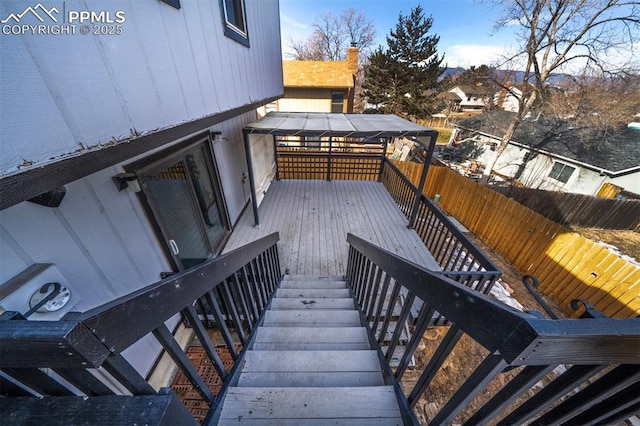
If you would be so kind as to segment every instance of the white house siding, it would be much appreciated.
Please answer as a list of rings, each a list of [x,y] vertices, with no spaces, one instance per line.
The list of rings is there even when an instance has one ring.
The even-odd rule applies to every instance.
[[[254,180],[256,191],[256,199],[259,204],[261,202],[269,186],[275,175],[276,166],[273,145],[273,136],[266,134],[249,134],[253,162],[254,176]]]
[[[277,104],[279,112],[323,112],[327,113],[331,112],[331,94],[337,92],[343,92],[346,106],[348,92],[344,90],[316,89],[306,89],[286,88],[284,97],[278,100]]]
[[[54,263],[69,282],[71,290],[80,296],[80,302],[72,310],[85,311],[160,280],[160,273],[171,269],[135,193],[129,190],[118,192],[111,177],[123,171],[123,165],[153,153],[156,150],[65,185],[66,194],[59,208],[50,208],[27,202],[21,203],[0,212],[0,253],[2,257],[0,272],[0,283],[5,282],[34,263]],[[242,128],[257,118],[254,111],[232,118],[208,130],[222,132],[222,139],[214,142],[214,151],[232,224],[237,220],[250,195],[248,182],[242,183],[246,167],[242,135]],[[150,352],[156,354],[161,346],[149,336],[126,351],[125,355],[142,374],[147,374],[155,358],[143,355]]]
[[[631,174],[627,174],[627,175],[609,179],[606,181],[623,188],[628,191],[632,192],[636,194],[640,194],[640,170],[635,171],[637,172]]]
[[[0,64],[0,85],[4,94],[0,98],[1,121],[0,134],[0,173],[14,172],[21,164],[39,163],[90,147],[168,127],[279,95],[282,91],[282,79],[278,5],[276,0],[246,0],[249,49],[224,35],[219,1],[182,1],[182,8],[178,10],[160,1],[117,1],[89,3],[67,0],[64,5],[67,10],[94,10],[125,11],[122,35],[1,35]],[[2,1],[0,5],[0,14],[3,18],[10,13],[19,13],[26,7],[24,2]],[[63,10],[61,2],[48,4]]]
[[[277,104],[279,112],[322,112],[327,113],[331,112],[331,99],[313,99],[291,98],[280,98]]]

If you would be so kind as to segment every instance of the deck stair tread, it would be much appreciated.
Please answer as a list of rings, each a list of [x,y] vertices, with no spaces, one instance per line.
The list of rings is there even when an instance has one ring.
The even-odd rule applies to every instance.
[[[351,296],[348,289],[326,289],[318,288],[312,289],[304,288],[300,289],[294,288],[281,288],[276,291],[275,297],[282,298],[347,298],[351,299]]]
[[[271,420],[276,419],[351,419],[380,418],[389,419],[389,424],[395,424],[401,421],[397,400],[392,386],[369,386],[365,387],[318,387],[298,388],[276,387],[234,387],[230,388],[225,398],[223,409],[221,415],[220,424],[225,424],[247,419]]]
[[[353,310],[355,306],[352,299],[344,298],[277,298],[272,301],[271,310],[287,310],[291,309],[298,310],[303,309],[310,310],[314,310],[318,309],[323,310]]]
[[[308,275],[290,274],[286,274],[283,278],[283,282],[290,281],[311,281],[316,282],[337,281],[344,282],[344,276],[316,275]]]
[[[289,289],[293,288],[300,289],[306,288],[317,289],[347,289],[346,282],[342,281],[283,281],[280,286],[281,289]]]
[[[327,327],[340,327],[344,326],[351,327],[356,327],[360,326],[360,318],[359,313],[355,310],[324,310],[293,309],[289,310],[270,310],[265,313],[264,326],[294,327],[301,326],[308,327],[312,326]]]
[[[286,275],[276,293],[262,323],[258,328],[254,340],[245,353],[236,383],[229,387],[224,397],[218,424],[227,424],[241,422],[251,424],[305,425],[342,424],[367,425],[388,425],[403,424],[397,396],[391,383],[384,376],[378,352],[372,349],[368,334],[346,284],[341,277],[311,277]]]

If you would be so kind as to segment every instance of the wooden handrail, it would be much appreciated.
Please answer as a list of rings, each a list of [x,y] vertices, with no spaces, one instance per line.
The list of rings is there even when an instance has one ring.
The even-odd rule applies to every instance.
[[[186,308],[203,295],[214,288],[248,263],[277,243],[279,236],[276,232],[223,255],[109,302],[83,313],[69,313],[59,321],[36,321],[14,320],[2,321],[0,328],[0,367],[99,367],[109,355],[120,352],[160,326],[166,321]]]
[[[490,298],[483,294],[468,288],[444,276],[442,272],[435,272],[400,257],[352,234],[348,234],[347,241],[352,247],[388,274],[417,297],[443,315],[479,343],[491,351],[498,351],[507,362],[514,365],[543,365],[553,363],[587,364],[612,363],[640,363],[640,354],[637,350],[640,345],[640,319],[567,319],[557,320],[541,319],[533,315],[517,311]]]

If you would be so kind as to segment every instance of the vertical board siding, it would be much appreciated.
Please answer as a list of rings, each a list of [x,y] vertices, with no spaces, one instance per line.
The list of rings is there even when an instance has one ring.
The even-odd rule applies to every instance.
[[[246,0],[246,8],[250,47],[246,47],[225,36],[219,2],[184,2],[179,10],[159,1],[149,3],[133,1],[106,3],[97,8],[111,11],[124,10],[126,18],[120,35],[38,35],[30,37],[3,36],[3,48],[0,52],[3,124],[0,128],[1,151],[0,172],[14,171],[24,161],[38,163],[96,146],[166,128],[277,96],[283,92],[278,2],[274,0]],[[19,13],[25,5],[2,2],[0,6],[0,14]],[[88,7],[83,2],[68,0],[66,10],[83,10]]]
[[[640,200],[628,200],[608,198],[601,198],[589,195],[550,191],[528,188],[507,187],[494,189],[506,196],[515,199],[521,204],[562,225],[571,226],[590,227],[604,229],[626,229],[640,231]]]
[[[622,318],[635,317],[640,314],[640,268],[617,255],[601,245],[570,231],[522,205],[489,188],[484,187],[445,167],[431,166],[423,194],[431,198],[440,193],[440,206],[451,214],[505,259],[523,273],[536,275],[540,281],[540,290],[555,301],[570,315],[577,316],[582,312],[574,312],[569,305],[572,299],[583,299],[590,302],[607,316]],[[416,163],[392,161],[415,185],[418,181],[422,165]]]

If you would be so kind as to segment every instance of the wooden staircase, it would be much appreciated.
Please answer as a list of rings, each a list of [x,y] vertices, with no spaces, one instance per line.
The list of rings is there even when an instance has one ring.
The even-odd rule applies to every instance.
[[[377,351],[372,349],[366,328],[361,325],[360,317],[345,282],[329,277],[314,277],[286,275],[256,333],[255,339],[246,352],[237,381],[228,388],[223,400],[218,424],[249,424],[308,425],[327,424],[390,425],[404,424],[393,384],[385,381]]]

